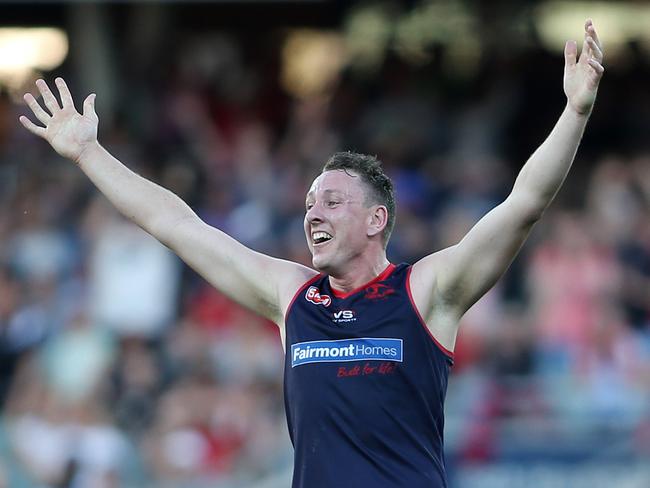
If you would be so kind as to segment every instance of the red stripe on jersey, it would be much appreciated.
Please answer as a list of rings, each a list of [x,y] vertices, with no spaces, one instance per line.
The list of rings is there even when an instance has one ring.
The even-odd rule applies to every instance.
[[[412,267],[409,267],[408,272],[407,270],[406,287],[407,291],[410,302],[421,324],[425,329],[432,340],[435,344],[444,354],[448,356],[452,359],[454,358],[454,352],[449,350],[442,345],[434,336],[428,327],[426,323],[422,317],[417,307],[413,298],[410,283],[410,278]]]
[[[290,302],[286,310],[284,315],[284,319],[285,323],[290,310],[298,296],[310,285],[317,280],[323,276],[323,274],[319,273],[305,282],[295,293]]]
[[[338,298],[344,299],[356,293],[377,282],[382,281],[389,277],[391,273],[395,270],[396,266],[390,262],[389,265],[377,276],[371,280],[364,284],[356,288],[349,292],[345,292],[337,290],[332,286],[330,281],[330,287],[334,296]]]

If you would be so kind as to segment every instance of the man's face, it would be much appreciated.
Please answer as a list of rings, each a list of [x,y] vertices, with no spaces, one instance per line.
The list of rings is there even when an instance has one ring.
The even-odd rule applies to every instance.
[[[368,227],[371,222],[371,208],[366,207],[364,185],[359,176],[340,170],[331,170],[323,173],[316,178],[307,194],[304,227],[313,265],[317,270],[327,272],[342,271],[351,260],[360,255],[368,244]]]

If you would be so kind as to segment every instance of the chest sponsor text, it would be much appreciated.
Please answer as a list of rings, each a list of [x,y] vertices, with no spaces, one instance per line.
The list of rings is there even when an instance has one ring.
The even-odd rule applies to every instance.
[[[310,363],[376,360],[403,362],[403,339],[389,338],[356,338],[353,339],[314,341],[296,343],[291,345],[291,366],[294,367]]]

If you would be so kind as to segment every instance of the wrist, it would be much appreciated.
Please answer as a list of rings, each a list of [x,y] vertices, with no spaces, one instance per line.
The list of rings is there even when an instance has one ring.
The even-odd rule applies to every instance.
[[[588,119],[592,110],[593,104],[586,108],[577,108],[572,105],[570,101],[568,101],[566,106],[565,111],[569,112],[571,115],[578,119]]]
[[[97,154],[101,150],[101,146],[97,140],[88,143],[84,145],[78,156],[73,160],[77,165],[82,166],[83,163],[93,158],[93,155]]]

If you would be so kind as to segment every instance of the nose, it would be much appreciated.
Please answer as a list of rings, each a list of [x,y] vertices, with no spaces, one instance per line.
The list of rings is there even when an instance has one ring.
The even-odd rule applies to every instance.
[[[306,221],[310,223],[318,223],[323,221],[322,216],[321,210],[319,205],[315,203],[311,207],[311,208],[307,210],[305,217]]]

